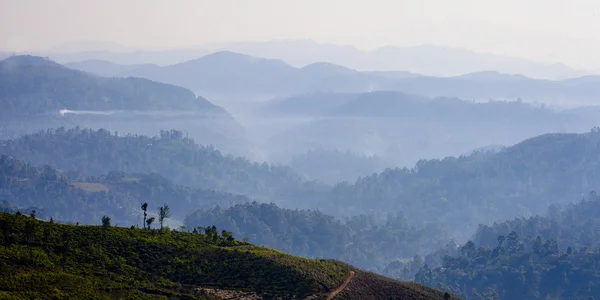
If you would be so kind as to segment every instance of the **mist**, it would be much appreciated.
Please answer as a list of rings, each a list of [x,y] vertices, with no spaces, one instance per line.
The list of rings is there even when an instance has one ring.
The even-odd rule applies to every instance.
[[[218,291],[238,295],[303,298],[326,294],[343,299],[384,299],[427,294],[428,299],[585,299],[600,295],[600,235],[597,229],[600,222],[600,115],[599,5],[589,2],[489,1],[485,5],[466,0],[413,2],[379,0],[369,4],[353,1],[295,3],[259,0],[254,4],[184,0],[181,4],[59,1],[53,4],[25,0],[1,3],[0,9],[0,52],[0,228],[6,254],[0,261],[20,276],[34,272],[44,281],[42,298],[61,290],[61,285],[44,277],[48,271],[99,284],[85,293],[91,295],[100,290],[115,297],[156,291],[175,297]],[[123,295],[109,294],[124,282],[143,282],[144,290],[123,290]],[[99,262],[113,256],[116,263],[107,269],[77,253],[87,253]],[[9,280],[0,282],[9,293],[28,289]],[[90,244],[69,240],[95,231],[100,229]],[[21,258],[25,248],[36,255],[32,261]],[[68,273],[92,266],[99,272]],[[252,281],[233,274],[253,274]],[[164,243],[173,249],[156,252]],[[249,264],[260,257],[262,267]],[[298,282],[291,291],[286,280]],[[174,267],[173,260],[190,268]],[[47,238],[63,229],[61,237]],[[129,243],[137,249],[120,249]]]

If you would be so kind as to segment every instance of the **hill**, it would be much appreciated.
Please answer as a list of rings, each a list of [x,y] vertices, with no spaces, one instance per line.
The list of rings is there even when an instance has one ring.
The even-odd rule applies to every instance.
[[[186,89],[166,84],[138,78],[103,78],[67,68],[48,59],[32,56],[12,56],[0,62],[0,83],[3,87],[1,97],[1,112],[7,114],[27,114],[57,112],[62,109],[91,111],[98,110],[156,110],[209,111],[214,112],[223,111],[203,98],[196,98],[192,92]]]
[[[0,62],[0,112],[3,122],[0,132],[0,138],[12,137],[52,127],[73,127],[77,125],[86,127],[99,128],[103,124],[116,131],[147,134],[153,133],[161,129],[194,129],[188,131],[192,136],[204,144],[213,144],[230,153],[243,153],[239,150],[246,143],[243,129],[226,110],[201,97],[197,97],[189,90],[183,88],[139,78],[105,78],[71,69],[44,58],[32,56],[12,56]]]
[[[449,240],[441,226],[432,226],[421,229],[409,225],[402,213],[389,213],[383,221],[364,214],[341,220],[314,210],[295,210],[281,208],[273,204],[259,204],[254,202],[231,206],[226,208],[201,209],[190,214],[185,218],[185,224],[190,227],[205,226],[212,224],[232,232],[238,238],[247,237],[253,243],[274,248],[304,257],[324,257],[337,259],[368,270],[381,271],[391,260],[408,258],[420,253],[425,253],[437,249]]]
[[[76,178],[102,175],[114,171],[120,171],[127,174],[138,173],[158,173],[177,184],[198,188],[215,190],[258,197],[264,200],[269,199],[276,201],[289,196],[304,197],[299,191],[306,183],[288,167],[252,162],[244,158],[225,155],[211,147],[199,146],[191,139],[185,137],[181,131],[161,131],[159,136],[128,135],[122,136],[103,129],[97,130],[75,128],[71,129],[60,128],[23,136],[17,139],[2,141],[0,148],[1,153],[38,164],[52,163],[58,168],[66,171],[70,178]]]
[[[121,75],[140,77],[187,87],[195,92],[208,95],[228,91],[238,94],[251,93],[268,93],[274,79],[289,76],[295,69],[279,60],[272,60],[248,56],[226,51],[213,53],[196,59],[172,65],[150,69],[134,69]]]
[[[568,111],[558,111],[521,102],[494,101],[479,103],[453,98],[431,98],[397,92],[373,92],[353,94],[335,94],[320,93],[304,96],[289,97],[266,105],[263,110],[273,116],[286,117],[292,119],[302,117],[305,121],[274,134],[268,141],[265,148],[275,157],[287,155],[287,159],[317,148],[322,148],[376,155],[393,164],[403,166],[412,166],[420,159],[440,158],[462,154],[478,148],[496,144],[511,145],[531,137],[550,132],[584,132],[597,125],[594,110],[587,109]]]
[[[443,224],[457,236],[466,232],[473,232],[478,224],[487,224],[520,216],[529,216],[540,213],[553,203],[567,203],[564,199],[575,199],[587,195],[589,191],[597,189],[596,183],[600,180],[599,158],[600,132],[596,129],[584,134],[549,134],[536,137],[496,152],[477,152],[469,156],[419,161],[413,169],[390,169],[378,174],[358,179],[354,184],[345,183],[337,184],[330,192],[326,201],[320,201],[313,205],[325,213],[355,215],[367,212],[384,215],[392,211],[402,211],[411,225]]]
[[[140,204],[147,202],[152,216],[159,207],[165,204],[170,206],[174,217],[181,220],[189,214],[190,210],[203,208],[208,209],[217,206],[229,206],[249,202],[247,197],[208,190],[194,189],[175,185],[158,174],[125,174],[121,172],[113,172],[99,176],[70,179],[61,171],[47,165],[37,167],[1,154],[0,159],[0,196],[2,211],[14,211],[20,208],[27,212],[36,209],[38,216],[52,217],[57,220],[76,222],[81,221],[91,224],[99,223],[102,215],[111,215],[114,221],[139,224],[143,224]]]
[[[276,251],[234,241],[225,230],[221,235],[215,227],[207,229],[205,234],[166,231],[131,229],[113,227],[107,222],[102,226],[74,226],[39,221],[29,217],[0,213],[1,239],[4,245],[0,249],[0,297],[5,298],[32,298],[115,299],[119,298],[138,299],[219,299],[218,295],[226,292],[230,294],[243,293],[265,297],[303,298],[309,296],[322,298],[342,284],[352,272],[357,275],[351,280],[361,284],[359,289],[342,289],[349,296],[341,295],[335,299],[350,299],[356,294],[367,296],[377,294],[404,299],[443,299],[443,293],[420,285],[397,282],[388,282],[335,261],[302,259]]]

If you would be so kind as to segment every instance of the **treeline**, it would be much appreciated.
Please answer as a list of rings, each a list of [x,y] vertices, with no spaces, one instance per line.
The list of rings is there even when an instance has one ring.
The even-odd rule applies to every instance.
[[[273,204],[261,204],[254,202],[226,208],[219,207],[206,210],[199,210],[189,215],[185,220],[185,224],[190,227],[204,226],[213,224],[232,232],[239,239],[248,238],[250,242],[282,250],[299,256],[332,258],[341,260],[366,269],[381,271],[392,259],[408,257],[438,248],[448,239],[442,228],[431,226],[420,230],[409,225],[402,214],[389,214],[384,222],[365,215],[355,216],[343,221],[314,210],[300,210],[282,209]]]
[[[600,249],[597,236],[597,229],[600,222],[600,197],[593,191],[586,199],[561,209],[555,205],[551,205],[546,216],[538,216],[527,218],[520,218],[495,224],[491,226],[482,225],[471,240],[460,246],[446,246],[424,258],[418,257],[397,266],[395,272],[409,270],[415,273],[414,279],[418,282],[450,291],[467,299],[477,298],[488,299],[586,299],[600,294],[600,287],[596,283],[600,281]]]
[[[35,164],[43,164],[50,163],[63,170],[71,178],[95,176],[115,171],[130,173],[158,173],[175,183],[196,188],[208,189],[272,199],[280,199],[284,197],[299,197],[306,183],[288,167],[251,162],[243,158],[223,155],[212,147],[199,146],[180,131],[161,131],[158,136],[152,137],[141,135],[119,135],[102,129],[96,130],[76,128],[69,129],[60,128],[23,136],[18,139],[3,141],[0,151],[4,154],[27,160]]]

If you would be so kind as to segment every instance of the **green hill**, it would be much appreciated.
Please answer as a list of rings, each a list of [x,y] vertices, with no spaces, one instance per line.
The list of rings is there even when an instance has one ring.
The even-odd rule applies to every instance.
[[[233,240],[228,233],[208,229],[205,234],[125,228],[106,226],[78,226],[39,221],[32,217],[0,213],[0,298],[11,299],[219,299],[218,295],[247,293],[255,298],[261,295],[265,299],[280,298],[285,299],[309,297],[324,298],[339,287],[337,299],[356,299],[358,294],[363,299],[444,299],[442,292],[418,285],[392,281],[359,271],[348,265],[330,260],[314,260],[299,258],[266,248],[250,245]],[[347,280],[354,271],[356,275]]]

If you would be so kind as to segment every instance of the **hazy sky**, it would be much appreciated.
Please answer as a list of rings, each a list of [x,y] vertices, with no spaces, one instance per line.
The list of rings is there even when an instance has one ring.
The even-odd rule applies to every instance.
[[[137,49],[152,46],[175,48],[214,43],[238,41],[260,41],[276,39],[312,39],[322,43],[351,44],[363,50],[385,45],[409,45],[432,44],[469,48],[473,50],[518,56],[546,62],[563,62],[579,68],[600,68],[600,0],[356,0],[97,0],[0,0],[0,48],[18,51],[48,49],[60,44],[75,41],[109,41]]]

